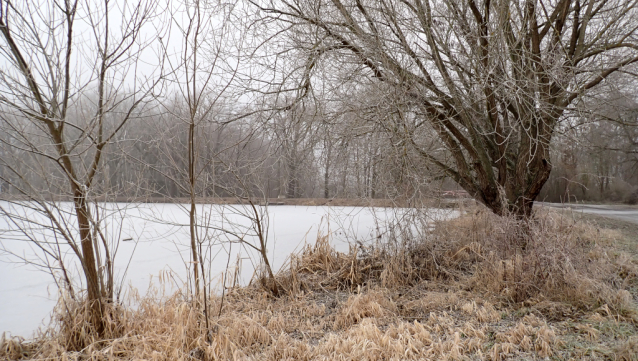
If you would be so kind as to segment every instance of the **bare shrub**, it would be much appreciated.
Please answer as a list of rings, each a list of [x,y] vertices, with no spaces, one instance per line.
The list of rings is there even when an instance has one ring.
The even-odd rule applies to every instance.
[[[360,286],[379,286],[390,289],[414,286],[425,280],[439,281],[480,292],[510,303],[550,301],[565,302],[581,309],[591,309],[606,304],[619,314],[634,315],[635,305],[627,289],[638,284],[638,265],[627,255],[612,249],[612,244],[620,235],[614,231],[599,229],[587,223],[578,222],[566,215],[543,209],[538,210],[533,220],[523,221],[514,217],[498,217],[486,211],[475,209],[459,218],[439,223],[430,231],[416,236],[408,236],[405,230],[389,230],[383,244],[352,246],[348,254],[338,253],[330,246],[328,236],[321,237],[314,246],[308,246],[298,255],[292,258],[289,269],[280,274],[280,281],[291,294],[304,290],[353,290]]]
[[[450,222],[444,228],[433,233],[442,232],[456,237],[457,246],[460,250],[467,249],[472,245],[472,251],[482,260],[475,264],[475,271],[468,280],[473,288],[499,295],[510,302],[521,302],[532,298],[566,302],[587,309],[607,303],[619,312],[627,312],[634,308],[631,297],[627,297],[623,288],[635,282],[637,266],[625,255],[610,251],[610,245],[619,234],[608,230],[601,230],[587,223],[576,222],[573,218],[540,208],[531,222],[520,221],[513,217],[496,217],[483,210]]]
[[[457,280],[470,270],[479,257],[477,251],[481,248],[478,243],[466,244],[462,247],[457,247],[458,242],[449,242],[440,235],[435,238],[428,228],[432,221],[427,214],[409,214],[410,222],[402,222],[409,216],[403,215],[403,220],[394,224],[386,230],[384,234],[371,244],[356,243],[351,245],[348,253],[336,252],[330,244],[330,235],[319,236],[315,245],[307,245],[299,254],[291,256],[289,267],[280,272],[279,279],[283,287],[290,293],[313,290],[355,290],[360,286],[380,286],[391,289],[413,286],[424,280]]]

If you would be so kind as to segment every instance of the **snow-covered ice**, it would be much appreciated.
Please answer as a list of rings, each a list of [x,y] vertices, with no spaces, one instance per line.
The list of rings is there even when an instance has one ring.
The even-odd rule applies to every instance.
[[[188,278],[186,266],[190,261],[188,217],[184,204],[138,204],[110,203],[103,206],[103,217],[107,219],[105,231],[106,238],[113,240],[117,246],[115,265],[116,279],[122,280],[124,293],[128,291],[130,285],[142,295],[146,293],[151,283],[157,284],[158,276],[170,274],[170,279],[182,283]],[[279,269],[293,252],[298,252],[306,243],[313,244],[319,232],[323,234],[330,231],[330,241],[338,251],[347,251],[350,244],[356,240],[364,243],[375,240],[385,229],[387,223],[404,213],[401,209],[349,207],[270,206],[268,210],[268,244],[269,256],[275,270]],[[50,274],[5,253],[0,253],[0,333],[6,331],[14,335],[30,337],[37,328],[46,325],[57,298],[57,288]],[[234,236],[225,235],[213,228],[231,229],[237,234],[243,235],[250,230],[251,222],[241,214],[251,210],[243,206],[222,206],[198,205],[197,212],[202,224],[208,221],[210,236],[203,246],[209,260],[207,267],[212,285],[219,287],[221,276],[229,263],[232,267],[241,258],[241,284],[247,284],[254,272],[255,252],[236,243],[230,244],[223,240],[237,240]],[[37,256],[42,254],[15,231],[15,227],[6,216],[0,219],[0,249],[5,249],[38,263],[43,263]],[[455,211],[436,209],[428,213],[435,218],[447,218],[456,215]],[[5,202],[0,202],[0,206],[7,210],[13,207],[15,211],[22,212],[31,220],[41,217],[23,209],[17,209]],[[53,236],[50,232],[33,230],[33,236],[40,240],[51,241]],[[66,263],[77,264],[69,249],[66,259]],[[256,238],[247,235],[245,239],[250,242],[256,242]],[[71,204],[62,204],[61,208],[70,208]],[[73,224],[73,218],[69,217],[69,222]],[[77,281],[81,283],[81,277],[76,277]]]

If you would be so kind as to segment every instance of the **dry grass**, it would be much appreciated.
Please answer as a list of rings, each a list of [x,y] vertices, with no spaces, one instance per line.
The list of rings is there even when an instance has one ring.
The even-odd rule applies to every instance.
[[[629,254],[616,251],[613,242],[621,236],[617,231],[606,229],[600,229],[547,210],[541,209],[532,223],[523,225],[512,219],[501,219],[485,212],[479,212],[471,217],[462,217],[446,224],[447,237],[462,240],[454,257],[459,258],[479,257],[482,261],[478,262],[469,282],[473,289],[501,296],[510,303],[524,302],[532,299],[565,302],[580,308],[590,310],[606,303],[616,311],[627,316],[634,315],[635,305],[627,288],[638,283],[638,266]],[[459,232],[468,232],[469,237],[460,236]]]
[[[424,239],[389,239],[384,245],[353,246],[348,254],[336,253],[325,236],[292,258],[288,268],[277,276],[285,295],[276,298],[256,285],[229,290],[220,315],[211,318],[211,327],[207,330],[200,308],[177,295],[159,301],[154,297],[139,298],[136,310],[114,307],[108,310],[107,334],[99,341],[84,321],[87,309],[63,298],[57,314],[57,327],[31,343],[18,339],[0,340],[0,359],[77,360],[281,360],[489,360],[554,358],[578,360],[582,359],[637,360],[638,344],[635,310],[638,267],[635,255],[620,252],[614,246],[618,234],[550,212],[539,213],[533,223],[523,225],[512,219],[502,219],[481,211],[474,211],[457,219],[438,224]],[[212,296],[210,309],[219,310],[221,298]]]

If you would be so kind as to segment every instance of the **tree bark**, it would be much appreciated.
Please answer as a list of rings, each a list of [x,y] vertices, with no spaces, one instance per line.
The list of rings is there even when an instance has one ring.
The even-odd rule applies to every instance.
[[[91,231],[90,217],[87,204],[86,197],[78,188],[75,192],[74,202],[75,208],[81,240],[82,258],[82,264],[87,285],[87,298],[91,315],[92,324],[97,334],[101,336],[104,331],[103,306],[102,300],[105,296],[100,287],[99,277],[96,266],[95,250],[93,244],[93,239]]]

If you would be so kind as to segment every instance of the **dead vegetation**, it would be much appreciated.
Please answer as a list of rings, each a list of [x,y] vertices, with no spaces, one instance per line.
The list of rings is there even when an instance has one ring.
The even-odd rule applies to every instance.
[[[216,295],[210,298],[210,309],[221,311],[207,331],[201,312],[178,295],[161,299],[149,296],[137,299],[137,309],[111,306],[106,317],[106,337],[97,340],[86,322],[87,308],[63,298],[56,314],[56,327],[30,342],[14,338],[1,340],[0,358],[46,360],[102,360],[125,359],[178,360],[333,360],[384,360],[429,359],[436,360],[575,359],[638,360],[637,311],[638,262],[635,254],[625,253],[614,246],[621,234],[541,209],[531,223],[523,224],[476,209],[457,219],[439,223],[421,239],[406,237],[406,232],[396,230],[378,244],[352,246],[348,254],[338,253],[330,245],[326,235],[293,257],[277,279],[285,295],[274,297],[257,285],[229,290],[224,301]]]

